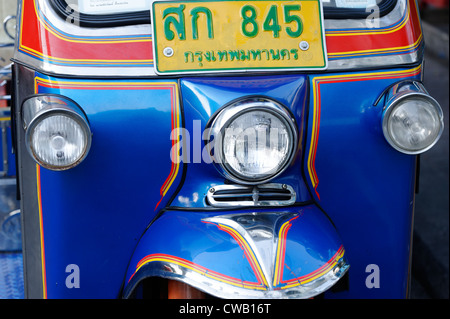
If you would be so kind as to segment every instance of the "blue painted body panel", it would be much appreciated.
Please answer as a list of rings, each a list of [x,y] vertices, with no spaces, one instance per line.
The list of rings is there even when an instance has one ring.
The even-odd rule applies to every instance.
[[[345,82],[321,83],[320,91],[321,113],[315,164],[318,179],[317,192],[312,191],[314,198],[333,220],[344,242],[351,267],[349,278],[349,290],[337,293],[327,293],[328,298],[403,298],[407,297],[410,266],[416,157],[400,153],[390,147],[385,140],[381,130],[380,116],[383,104],[373,105],[376,100],[386,87],[398,81],[397,78],[373,78]],[[372,264],[378,265],[381,280],[380,287],[369,289],[366,285],[366,279],[371,273],[366,267]],[[314,122],[311,111],[308,123]],[[315,103],[311,94],[310,106]],[[303,169],[308,172],[306,160]],[[419,79],[421,74],[416,74],[414,78]],[[312,140],[308,139],[307,150]],[[331,79],[336,74],[328,74]],[[311,77],[312,87],[315,78]],[[309,137],[312,129],[310,124]]]
[[[201,135],[211,117],[224,106],[237,99],[248,96],[263,96],[277,101],[286,107],[293,115],[297,123],[299,140],[298,146],[299,150],[295,161],[287,170],[285,174],[273,180],[274,183],[285,183],[291,185],[297,193],[297,202],[309,201],[310,197],[301,173],[300,166],[305,125],[304,120],[308,88],[307,76],[303,75],[259,77],[186,78],[181,80],[181,91],[187,132],[195,132],[194,127],[200,120],[200,139],[195,140],[193,134],[189,140],[191,153],[189,167],[187,171],[185,183],[172,204],[172,206],[178,206],[198,208],[208,206],[204,199],[207,192],[212,186],[224,184],[225,180],[217,171],[212,164],[207,164],[206,157],[202,160],[193,157],[195,149],[204,148],[204,143],[201,139]]]
[[[415,157],[399,154],[385,142],[381,131],[380,118],[382,105],[373,106],[374,102],[387,86],[401,79],[421,76],[417,74],[410,76],[405,72],[404,76],[367,78],[363,73],[353,73],[357,80],[328,83],[320,89],[320,131],[313,132],[317,113],[316,75],[281,75],[252,77],[196,78],[181,79],[179,86],[177,80],[102,80],[90,81],[50,78],[40,74],[35,75],[54,84],[40,87],[36,93],[60,94],[72,99],[81,106],[89,120],[93,135],[91,151],[82,164],[68,171],[54,172],[40,168],[43,240],[45,251],[45,278],[48,298],[113,298],[119,296],[122,283],[131,276],[134,266],[145,256],[152,253],[170,254],[232,277],[243,277],[250,281],[256,280],[242,258],[242,250],[230,236],[213,225],[206,224],[200,219],[216,215],[226,215],[237,211],[206,212],[205,194],[211,186],[225,183],[212,164],[191,162],[179,166],[176,175],[170,157],[173,144],[170,137],[174,119],[173,108],[174,95],[181,95],[185,128],[192,133],[198,120],[202,132],[211,116],[222,106],[240,97],[258,95],[269,97],[285,105],[293,113],[299,128],[299,152],[292,166],[273,181],[292,185],[296,191],[298,203],[316,201],[335,225],[345,248],[351,267],[349,274],[349,290],[338,293],[327,292],[325,297],[373,298],[406,297],[411,237]],[[339,242],[334,231],[329,232],[331,237],[317,238],[317,234],[307,227],[293,228],[293,237],[287,243],[289,265],[299,277],[316,256],[329,256],[328,246],[324,242]],[[64,284],[67,276],[65,266],[77,263],[82,273],[82,286],[78,289],[67,289]],[[366,287],[366,265],[377,264],[381,272],[381,287],[373,290]],[[166,206],[192,208],[192,212],[167,211],[147,230],[148,226],[160,210]],[[308,167],[311,150],[315,151],[314,166],[319,182],[314,184]],[[203,142],[190,136],[190,150],[203,146]],[[299,207],[270,208],[271,212],[299,211]],[[162,197],[161,190],[171,175],[173,179],[166,194]],[[311,148],[312,139],[317,136],[317,148]],[[171,89],[154,87],[168,82]]]
[[[144,81],[150,85],[146,88],[120,89],[127,81],[101,81],[95,81],[99,86],[91,85],[92,81],[70,81],[90,87],[81,89],[70,82],[71,88],[40,88],[38,92],[66,95],[80,105],[88,117],[93,134],[92,146],[87,158],[78,166],[68,171],[56,172],[40,168],[41,178],[42,210],[47,292],[49,298],[118,298],[128,262],[140,236],[158,212],[156,205],[161,200],[160,189],[171,171],[170,151],[171,147],[170,138],[172,118],[170,101],[173,91],[151,87],[153,83],[158,84],[162,81]],[[67,289],[65,285],[65,267],[70,264],[78,265],[83,275],[80,289]],[[181,167],[174,183],[162,200],[160,208],[166,205],[181,178]],[[53,79],[56,87],[65,80]],[[117,86],[106,91],[102,86]]]

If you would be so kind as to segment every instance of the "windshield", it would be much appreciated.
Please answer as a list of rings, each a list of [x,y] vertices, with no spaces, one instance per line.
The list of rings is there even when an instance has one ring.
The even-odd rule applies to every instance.
[[[80,13],[87,14],[108,14],[132,12],[147,10],[149,10],[151,5],[150,0],[128,0],[130,1],[122,0],[117,1],[105,0],[66,0],[67,4],[73,7],[77,6]]]
[[[85,27],[105,27],[137,24],[150,23],[150,16],[149,11],[151,7],[152,0],[49,0],[55,10],[65,19],[70,16],[78,20],[76,22]],[[398,0],[322,0],[324,11],[324,17],[328,19],[356,19],[367,18],[370,14],[375,13],[381,17],[391,11]]]

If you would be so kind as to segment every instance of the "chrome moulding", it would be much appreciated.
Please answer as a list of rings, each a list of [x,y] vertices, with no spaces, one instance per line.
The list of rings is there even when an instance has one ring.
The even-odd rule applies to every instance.
[[[238,287],[225,284],[209,278],[187,268],[174,263],[162,262],[156,262],[144,266],[143,273],[147,277],[158,277],[182,282],[208,294],[219,298],[228,299],[306,299],[314,297],[326,291],[336,284],[343,276],[347,272],[349,265],[343,257],[329,272],[310,283],[295,287],[283,290],[277,290],[271,289],[262,291],[258,290],[252,290],[242,287]],[[124,296],[125,299],[133,299],[132,293],[134,289],[126,289]],[[137,288],[137,285],[131,288]]]
[[[181,262],[176,258],[158,258],[154,261],[145,263],[139,266],[139,271],[133,275],[123,292],[123,298],[134,298],[134,293],[145,278],[158,277],[182,282],[215,297],[237,299],[302,299],[314,297],[325,292],[338,282],[347,273],[349,267],[343,246],[336,250],[330,242],[322,247],[321,253],[332,252],[333,256],[325,262],[323,257],[322,262],[316,265],[318,268],[311,273],[288,281],[283,281],[283,274],[280,278],[280,269],[285,269],[284,260],[286,251],[280,248],[287,244],[285,230],[290,228],[291,222],[297,218],[302,218],[302,213],[286,212],[279,212],[275,213],[245,213],[215,216],[202,219],[203,223],[216,225],[232,231],[247,251],[251,251],[252,262],[257,268],[260,285],[225,276],[204,268],[192,262]],[[303,260],[305,268],[310,263],[316,264],[311,254],[307,253],[303,257],[309,260]],[[332,238],[325,235],[330,229],[324,225],[327,230],[323,235],[310,240],[317,244],[324,238]],[[304,224],[304,219],[299,225],[316,228],[317,224]],[[222,260],[223,263],[234,263],[229,260]]]
[[[266,184],[252,186],[234,185],[223,185],[215,186],[208,191],[207,196],[207,203],[214,207],[252,206],[286,206],[294,204],[296,200],[296,194],[293,188],[286,184],[279,184],[272,183]]]

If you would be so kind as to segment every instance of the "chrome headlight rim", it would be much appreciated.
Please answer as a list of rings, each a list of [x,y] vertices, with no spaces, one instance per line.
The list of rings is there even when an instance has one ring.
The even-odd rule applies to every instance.
[[[86,116],[75,102],[66,97],[55,94],[37,94],[28,98],[23,101],[22,108],[23,126],[25,130],[25,143],[28,153],[35,161],[39,165],[47,169],[55,171],[64,171],[77,166],[86,158],[90,150],[92,142],[92,134],[89,122]],[[76,160],[69,164],[60,166],[56,165],[52,165],[46,162],[35,152],[31,142],[37,126],[45,120],[54,116],[64,116],[76,122],[80,127],[84,134],[85,145],[83,150]],[[59,99],[68,103],[66,105],[60,104],[53,104],[49,101],[47,106],[39,107],[30,111],[25,115],[23,110],[26,102],[35,99],[47,99],[51,100],[52,98]]]
[[[417,155],[425,152],[433,147],[439,140],[444,130],[443,112],[438,102],[426,92],[421,83],[414,81],[412,83],[419,88],[420,91],[406,91],[400,93],[389,100],[383,110],[382,115],[382,128],[385,139],[391,147],[400,152],[409,155]],[[388,127],[392,112],[406,100],[409,99],[418,99],[423,100],[431,105],[432,105],[438,116],[440,124],[440,128],[438,133],[433,142],[426,147],[416,150],[411,150],[404,148],[396,143]]]
[[[224,177],[236,183],[244,185],[257,185],[265,183],[273,179],[283,173],[292,162],[297,150],[298,138],[297,127],[295,119],[283,105],[270,98],[262,96],[247,96],[230,102],[220,109],[207,127],[209,127],[209,138],[214,137],[214,152],[213,161],[215,166]],[[226,161],[223,152],[223,141],[225,137],[225,131],[233,121],[244,114],[257,111],[267,112],[278,118],[287,128],[291,141],[288,153],[289,154],[279,167],[275,173],[257,179],[238,174]]]

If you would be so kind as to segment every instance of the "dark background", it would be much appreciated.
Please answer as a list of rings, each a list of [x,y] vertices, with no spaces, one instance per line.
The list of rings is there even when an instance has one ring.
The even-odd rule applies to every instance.
[[[442,8],[422,5],[421,14],[426,47],[425,54],[424,84],[429,93],[440,103],[444,113],[445,130],[439,142],[429,151],[420,156],[421,170],[419,184],[419,192],[416,197],[415,221],[414,228],[411,295],[411,299],[449,299],[449,293],[449,40],[449,13],[448,3]]]

